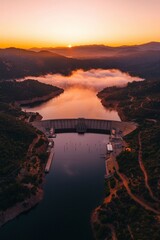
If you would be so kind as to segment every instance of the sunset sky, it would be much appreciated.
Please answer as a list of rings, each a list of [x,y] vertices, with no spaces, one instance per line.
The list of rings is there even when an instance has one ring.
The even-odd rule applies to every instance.
[[[34,47],[49,47],[74,45],[95,44],[115,45],[130,44],[137,44],[152,41],[160,41],[160,0],[0,0],[0,6],[1,10],[0,17],[0,47],[12,47],[10,46],[27,48]]]

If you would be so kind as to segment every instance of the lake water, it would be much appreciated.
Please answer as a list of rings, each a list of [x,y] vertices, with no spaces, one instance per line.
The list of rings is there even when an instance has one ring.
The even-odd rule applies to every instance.
[[[22,214],[14,220],[8,223],[0,229],[0,239],[5,240],[64,240],[93,240],[90,223],[91,212],[102,202],[104,195],[104,185],[105,163],[102,157],[105,153],[105,145],[108,141],[109,136],[98,134],[90,134],[80,135],[73,133],[66,133],[64,134],[58,134],[55,140],[55,155],[50,172],[45,178],[44,187],[44,199],[33,209],[26,214]],[[96,96],[97,92],[105,87],[113,85],[123,85],[130,81],[139,80],[128,75],[117,70],[91,70],[86,72],[79,70],[69,77],[65,77],[60,75],[48,75],[44,77],[35,78],[41,81],[65,88],[65,92],[57,97],[39,105],[32,107],[25,107],[25,111],[38,111],[43,117],[43,119],[66,118],[77,118],[81,117],[101,119],[120,120],[116,111],[105,110],[100,101]]]
[[[46,119],[69,118],[78,118],[82,117],[87,118],[101,119],[116,120],[120,120],[120,119],[116,111],[110,111],[109,109],[105,109],[96,95],[100,91],[106,87],[115,86],[125,86],[129,82],[136,81],[140,81],[141,79],[137,77],[132,77],[126,73],[114,69],[110,70],[98,69],[93,69],[88,71],[78,70],[73,72],[71,76],[66,77],[58,74],[47,75],[43,77],[26,77],[26,79],[34,79],[42,82],[47,83],[63,88],[65,92],[59,96],[46,102],[34,107],[25,107],[24,109],[27,111],[33,111],[38,112],[42,115],[44,120]]]
[[[74,118],[84,117],[85,118],[101,119],[116,120],[120,120],[120,119],[116,111],[113,111],[107,110],[103,107],[94,90],[73,86],[73,87],[66,88],[64,93],[55,98],[41,104],[37,106],[31,107],[25,107],[24,110],[29,111],[39,112],[43,117],[43,120],[48,119]]]

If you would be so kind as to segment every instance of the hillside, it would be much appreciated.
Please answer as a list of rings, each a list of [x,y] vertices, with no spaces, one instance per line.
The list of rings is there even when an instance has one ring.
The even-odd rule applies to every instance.
[[[59,88],[48,84],[44,84],[34,80],[27,80],[22,82],[10,81],[6,81],[0,82],[0,101],[3,102],[12,102],[17,101],[15,102],[23,103],[36,102],[46,100],[55,96],[58,95],[63,92],[63,90]]]
[[[0,154],[0,226],[12,219],[21,213],[28,210],[40,201],[43,196],[42,183],[44,175],[44,168],[48,155],[46,152],[48,145],[48,140],[42,133],[33,127],[27,122],[32,120],[35,118],[40,117],[38,113],[32,114],[21,111],[21,109],[17,103],[26,103],[46,100],[46,99],[54,97],[63,92],[63,90],[59,88],[32,80],[27,80],[23,82],[7,81],[0,82]]]
[[[7,49],[0,49],[0,80],[8,79],[21,78],[25,76],[38,75],[42,75],[51,72],[55,73],[58,72],[63,73],[63,68],[65,68],[65,73],[69,67],[70,69],[70,63],[67,58],[56,54],[45,51],[43,51],[36,53],[32,51],[21,49],[13,48],[9,48]]]
[[[46,152],[48,145],[48,141],[44,135],[33,127],[28,123],[29,113],[22,112],[20,108],[17,105],[9,103],[4,103],[0,102],[0,154],[0,222],[0,226],[1,226],[21,213],[28,210],[32,207],[36,205],[43,197],[42,182],[43,181],[45,164],[48,156]]]
[[[114,175],[105,181],[106,195],[104,202],[95,212],[93,224],[94,230],[98,240],[106,238],[111,240],[114,235],[118,240],[125,239],[139,239],[144,240],[149,239],[158,240],[160,235],[160,225],[159,221],[160,213],[160,158],[160,152],[159,148],[160,142],[160,120],[159,116],[160,106],[160,83],[157,79],[157,81],[130,83],[126,88],[106,88],[97,95],[101,98],[104,106],[117,109],[122,119],[130,121],[136,121],[139,125],[137,129],[129,135],[124,137],[125,142],[130,150],[124,149],[116,159],[115,164]]]
[[[107,107],[116,107],[120,113],[122,119],[127,121],[130,120],[135,120],[139,122],[143,121],[146,119],[151,118],[156,120],[160,120],[159,112],[160,110],[160,83],[159,79],[154,81],[149,81],[135,82],[129,83],[127,87],[119,88],[115,87],[109,88],[107,88],[98,93],[98,97],[102,99],[102,104]]]
[[[30,192],[28,188],[22,184],[18,179],[18,175],[26,158],[27,152],[30,144],[36,136],[35,130],[30,127],[29,125],[24,123],[9,115],[4,113],[0,113],[0,130],[1,134],[0,139],[1,152],[0,157],[0,196],[0,210],[4,210],[9,207],[20,201],[23,201],[26,197],[30,196]]]
[[[0,49],[0,80],[10,79],[17,78],[21,78],[27,76],[36,76],[43,75],[49,73],[60,73],[65,75],[69,75],[74,70],[78,69],[82,69],[86,70],[94,68],[110,69],[115,68],[128,72],[133,75],[136,75],[143,78],[150,79],[158,79],[160,72],[160,43],[150,43],[148,44],[132,46],[110,47],[101,45],[85,46],[74,47],[70,49],[69,48],[45,49],[36,49],[36,51],[26,50],[13,48],[5,49]]]
[[[65,56],[66,57],[70,57],[78,59],[85,59],[111,57],[118,55],[126,55],[131,53],[132,52],[151,51],[160,51],[160,42],[150,42],[148,43],[139,45],[127,46],[122,46],[114,47],[103,45],[90,45],[74,46],[71,48],[66,47],[48,48],[33,48],[30,50],[37,52],[44,51],[42,50],[48,51],[52,53],[54,53]]]

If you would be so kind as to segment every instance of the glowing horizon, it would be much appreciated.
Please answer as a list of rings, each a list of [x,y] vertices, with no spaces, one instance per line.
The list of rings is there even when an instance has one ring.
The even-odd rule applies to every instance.
[[[13,47],[27,48],[36,47],[68,47],[70,46],[100,44],[113,46],[128,45],[135,45],[155,41],[160,42],[160,13],[160,0],[137,0],[133,1],[123,0],[72,0],[30,0],[26,1],[16,0],[12,1],[8,0],[0,0],[1,7],[0,22],[1,20],[0,31],[0,48]]]

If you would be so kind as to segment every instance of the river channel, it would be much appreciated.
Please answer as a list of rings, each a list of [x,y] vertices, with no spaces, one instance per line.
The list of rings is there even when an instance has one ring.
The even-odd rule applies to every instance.
[[[66,133],[64,134],[58,134],[55,140],[55,154],[50,172],[46,176],[44,183],[44,198],[38,205],[28,212],[19,216],[5,225],[0,230],[0,239],[5,240],[11,239],[16,240],[89,240],[93,239],[90,222],[91,212],[102,202],[104,195],[104,183],[105,167],[104,156],[106,149],[106,144],[110,136],[99,134],[89,134],[80,135],[73,133]],[[113,77],[116,85],[116,81],[120,81],[119,76],[115,79],[115,72],[111,71],[106,73],[109,78],[104,82],[104,72],[100,74],[96,72],[83,73],[82,70],[76,76],[64,77],[60,75],[56,75],[36,78],[40,81],[50,83],[54,85],[62,87],[65,89],[64,93],[57,97],[48,101],[35,106],[29,106],[24,108],[25,111],[32,111],[39,112],[43,117],[43,119],[78,118],[80,117],[98,119],[120,120],[117,112],[104,108],[96,95],[99,90],[103,89],[107,85],[106,81],[110,84]],[[136,79],[124,74],[121,76],[123,84],[128,82]],[[117,74],[121,74],[119,70]],[[88,85],[88,81],[92,81]]]

